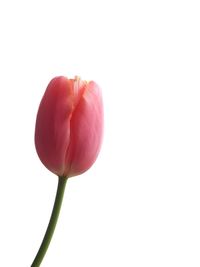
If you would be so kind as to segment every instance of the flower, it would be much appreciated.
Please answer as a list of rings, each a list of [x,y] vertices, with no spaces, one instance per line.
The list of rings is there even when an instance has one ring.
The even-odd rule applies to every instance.
[[[38,155],[43,164],[52,172],[59,176],[68,177],[78,175],[88,170],[95,161],[98,155],[101,146],[103,131],[103,107],[101,91],[100,87],[93,81],[87,82],[82,80],[77,76],[73,79],[69,79],[63,76],[58,76],[51,80],[44,94],[39,107],[36,120],[35,135],[35,144]]]

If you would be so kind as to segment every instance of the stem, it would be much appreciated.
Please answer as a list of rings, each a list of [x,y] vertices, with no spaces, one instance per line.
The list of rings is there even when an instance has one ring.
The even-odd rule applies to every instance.
[[[40,247],[36,256],[31,266],[32,267],[39,267],[45,255],[50,243],[56,226],[60,211],[62,203],[64,193],[67,180],[67,178],[65,177],[58,177],[58,184],[56,196],[52,212],[50,220],[44,237]]]

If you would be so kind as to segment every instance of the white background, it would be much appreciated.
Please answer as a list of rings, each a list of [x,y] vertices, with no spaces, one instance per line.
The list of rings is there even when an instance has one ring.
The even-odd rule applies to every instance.
[[[7,267],[13,266],[22,267],[30,266],[42,240],[52,208],[58,179],[41,164],[34,149],[34,135],[35,119],[39,103],[47,85],[54,76],[63,75],[70,77],[78,75],[87,80],[93,79],[102,86],[105,108],[105,130],[103,146],[98,159],[93,167],[85,174],[69,179],[58,224],[53,239],[42,266],[47,267],[85,267],[113,267],[159,267],[200,266],[200,62],[200,10],[199,1],[170,0],[166,1],[129,0],[117,1],[77,1],[43,1],[1,0],[0,5],[0,190],[0,266]]]

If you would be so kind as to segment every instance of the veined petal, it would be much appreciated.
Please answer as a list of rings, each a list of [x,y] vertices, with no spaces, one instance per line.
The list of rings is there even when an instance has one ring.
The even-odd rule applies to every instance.
[[[69,152],[71,160],[71,166],[69,176],[72,176],[80,174],[86,171],[93,164],[97,157],[100,149],[102,139],[103,127],[103,110],[102,103],[101,90],[95,82],[89,82],[86,86],[85,90],[77,106],[73,113],[71,120],[71,134]]]

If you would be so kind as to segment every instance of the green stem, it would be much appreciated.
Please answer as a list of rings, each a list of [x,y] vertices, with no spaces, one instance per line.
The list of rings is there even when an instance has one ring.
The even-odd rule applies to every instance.
[[[48,248],[54,232],[56,226],[60,211],[62,203],[64,193],[67,180],[67,178],[65,177],[58,177],[58,184],[56,196],[52,212],[50,220],[44,237],[38,252],[31,266],[32,267],[39,267],[45,255]]]

